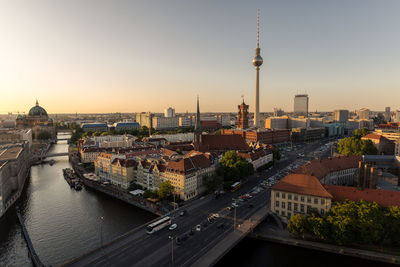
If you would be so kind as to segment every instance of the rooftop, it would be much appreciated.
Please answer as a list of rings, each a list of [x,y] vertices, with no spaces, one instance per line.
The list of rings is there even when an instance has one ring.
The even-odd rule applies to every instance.
[[[12,147],[0,149],[0,161],[15,160],[19,157],[20,153],[23,151],[23,147],[21,146],[14,146]]]
[[[299,194],[316,196],[321,197],[333,198],[331,194],[327,192],[316,177],[314,176],[302,174],[289,174],[281,180],[276,184],[272,186],[271,190],[276,190]]]
[[[333,201],[341,201],[345,200],[358,201],[362,199],[366,201],[372,202],[373,201],[384,207],[395,206],[400,206],[400,191],[393,191],[378,189],[365,189],[361,190],[355,187],[344,186],[328,185],[324,185],[325,189],[333,196]]]

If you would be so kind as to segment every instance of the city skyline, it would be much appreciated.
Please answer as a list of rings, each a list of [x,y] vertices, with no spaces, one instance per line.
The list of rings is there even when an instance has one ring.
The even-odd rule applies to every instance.
[[[398,76],[400,53],[397,48],[400,42],[400,37],[395,34],[400,22],[396,12],[400,3],[386,0],[384,5],[368,1],[338,1],[331,3],[285,1],[279,3],[255,1],[250,3],[222,2],[203,5],[192,3],[170,6],[163,2],[145,4],[137,2],[114,4],[100,1],[70,2],[39,1],[34,4],[27,2],[4,1],[0,5],[0,22],[3,32],[0,53],[1,88],[0,113],[15,112],[27,112],[36,99],[51,113],[103,113],[151,111],[160,113],[168,106],[174,107],[178,113],[195,112],[195,95],[200,94],[203,112],[235,112],[243,94],[252,112],[254,95],[254,67],[250,64],[254,54],[257,8],[261,9],[260,41],[265,61],[260,74],[260,112],[271,112],[275,106],[291,113],[293,107],[293,98],[296,93],[307,93],[310,97],[310,111],[342,109],[354,110],[366,107],[372,110],[383,110],[387,105],[399,110],[395,99],[400,98],[400,80]]]

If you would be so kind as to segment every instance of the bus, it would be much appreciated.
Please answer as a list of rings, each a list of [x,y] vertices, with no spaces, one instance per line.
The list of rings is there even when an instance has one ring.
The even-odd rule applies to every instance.
[[[152,223],[147,226],[146,230],[148,234],[151,234],[162,229],[163,228],[171,224],[171,218],[167,216],[162,218],[161,219],[156,221]]]
[[[240,182],[235,182],[235,183],[231,185],[231,192],[235,192],[236,190],[240,188],[241,184]]]

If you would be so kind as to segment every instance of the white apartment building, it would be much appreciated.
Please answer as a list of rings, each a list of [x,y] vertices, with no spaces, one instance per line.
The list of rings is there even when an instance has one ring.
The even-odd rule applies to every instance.
[[[179,126],[179,118],[177,117],[153,117],[152,120],[152,127],[157,130],[165,129],[169,129],[178,128]]]

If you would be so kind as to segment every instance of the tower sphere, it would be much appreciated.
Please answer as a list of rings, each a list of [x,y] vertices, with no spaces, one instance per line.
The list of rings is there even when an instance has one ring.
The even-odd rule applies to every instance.
[[[263,63],[263,59],[260,55],[256,55],[253,60],[252,62],[255,67],[258,67],[262,65]]]

